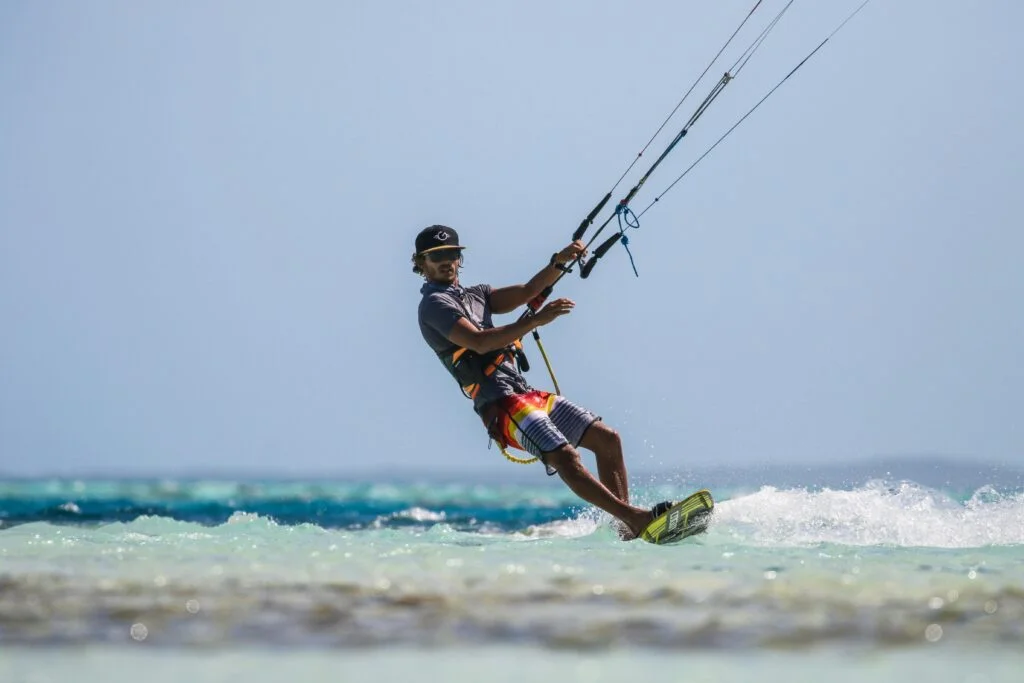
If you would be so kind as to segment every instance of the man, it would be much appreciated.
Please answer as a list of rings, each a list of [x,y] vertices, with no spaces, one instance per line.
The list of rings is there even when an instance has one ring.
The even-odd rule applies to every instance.
[[[494,326],[491,315],[511,312],[533,299],[560,276],[560,267],[586,254],[584,244],[577,240],[552,256],[550,263],[526,283],[495,289],[489,285],[461,286],[458,276],[462,261],[462,249],[457,232],[448,226],[436,225],[424,229],[416,236],[412,270],[425,278],[419,310],[419,325],[424,338],[470,398],[492,437],[501,445],[526,451],[543,461],[550,475],[556,473],[579,497],[614,516],[627,528],[619,531],[624,538],[636,537],[669,504],[661,502],[653,511],[631,505],[620,436],[592,413],[559,396],[535,390],[527,383],[514,362],[521,351],[521,337],[571,311],[575,303],[565,297],[553,300],[534,314],[507,325]],[[583,466],[577,446],[595,452],[599,481]]]

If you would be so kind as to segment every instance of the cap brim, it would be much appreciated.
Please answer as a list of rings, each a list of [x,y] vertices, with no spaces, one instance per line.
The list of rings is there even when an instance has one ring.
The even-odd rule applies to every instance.
[[[429,248],[418,253],[423,254],[446,249],[465,249],[465,246],[455,245],[444,245],[440,246]]]

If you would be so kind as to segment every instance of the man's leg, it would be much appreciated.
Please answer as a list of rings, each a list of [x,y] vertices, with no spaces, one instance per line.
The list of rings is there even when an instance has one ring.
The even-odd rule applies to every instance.
[[[621,438],[617,432],[600,421],[595,421],[585,432],[579,445],[595,453],[599,478],[602,484],[619,498],[624,504],[629,502],[628,480],[623,455]]]
[[[577,451],[568,444],[545,454],[545,463],[557,471],[560,477],[576,495],[622,521],[637,537],[654,518],[651,511],[630,505],[615,494],[604,484],[593,477],[583,465]],[[622,481],[625,481],[623,473]]]

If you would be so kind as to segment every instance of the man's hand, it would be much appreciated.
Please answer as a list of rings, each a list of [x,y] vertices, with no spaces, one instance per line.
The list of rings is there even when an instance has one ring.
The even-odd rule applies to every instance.
[[[584,244],[581,240],[576,240],[564,248],[555,255],[555,261],[562,266],[584,256],[588,253]]]
[[[558,317],[570,313],[575,304],[572,300],[565,298],[561,298],[550,302],[535,314],[535,318],[541,325],[545,325],[551,322]]]

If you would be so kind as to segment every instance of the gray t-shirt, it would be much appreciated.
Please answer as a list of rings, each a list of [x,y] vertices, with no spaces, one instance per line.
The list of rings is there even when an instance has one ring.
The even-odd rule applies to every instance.
[[[493,328],[490,298],[492,286],[484,284],[467,287],[442,285],[426,282],[421,289],[423,296],[419,305],[418,315],[421,332],[427,343],[436,354],[449,353],[459,347],[449,340],[448,336],[459,318],[466,318],[478,328],[487,329]],[[488,403],[505,396],[529,391],[530,387],[511,360],[507,358],[499,369],[481,383],[479,392],[474,400],[474,409],[478,412]]]

